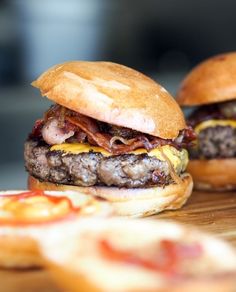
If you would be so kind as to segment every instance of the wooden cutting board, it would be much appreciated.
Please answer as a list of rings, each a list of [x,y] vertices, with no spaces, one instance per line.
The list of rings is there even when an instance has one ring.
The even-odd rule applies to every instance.
[[[161,218],[175,220],[184,223],[194,225],[201,228],[201,229],[212,233],[232,243],[236,248],[236,192],[220,193],[216,193],[194,192],[188,202],[181,210],[173,211],[166,211],[161,214],[153,216],[153,218]],[[63,291],[56,286],[48,274],[46,270],[28,270],[22,271],[0,270],[0,291],[3,292],[70,292],[68,291]]]

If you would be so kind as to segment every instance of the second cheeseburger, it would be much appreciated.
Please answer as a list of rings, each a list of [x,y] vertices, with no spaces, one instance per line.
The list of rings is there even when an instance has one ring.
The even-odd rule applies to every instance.
[[[205,190],[231,190],[236,189],[236,52],[232,52],[215,56],[204,61],[197,66],[186,76],[181,85],[177,95],[177,100],[181,106],[192,106],[194,110],[188,118],[188,122],[194,129],[197,135],[197,145],[190,150],[190,161],[188,166],[188,170],[193,177],[195,188]]]
[[[192,190],[192,180],[190,175],[185,172],[188,161],[188,155],[185,149],[191,142],[194,137],[192,130],[186,127],[183,115],[178,105],[166,90],[158,84],[144,75],[130,68],[110,62],[96,62],[74,61],[52,67],[31,84],[40,89],[41,93],[55,103],[34,126],[25,145],[25,166],[30,175],[28,188],[32,189],[55,190],[75,190],[99,196],[112,202],[118,214],[132,216],[144,216],[156,213],[166,209],[175,209],[181,207],[190,195]]]

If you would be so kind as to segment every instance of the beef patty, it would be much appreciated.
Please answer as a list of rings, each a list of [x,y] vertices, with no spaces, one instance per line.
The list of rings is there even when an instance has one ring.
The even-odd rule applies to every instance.
[[[209,127],[201,131],[198,136],[198,143],[196,149],[189,149],[191,158],[196,158],[203,157],[208,159],[221,158],[231,158],[236,157],[236,129],[229,126],[218,126],[214,127]]]
[[[99,153],[92,152],[77,154],[69,154],[59,151],[51,151],[48,145],[40,141],[31,139],[26,141],[24,154],[25,158],[25,166],[28,172],[35,177],[43,181],[61,184],[67,184],[81,186],[103,185],[132,188],[158,186],[163,186],[172,182],[169,169],[167,162],[158,160],[156,157],[152,157],[145,154],[136,155],[134,154],[129,154],[106,157]]]

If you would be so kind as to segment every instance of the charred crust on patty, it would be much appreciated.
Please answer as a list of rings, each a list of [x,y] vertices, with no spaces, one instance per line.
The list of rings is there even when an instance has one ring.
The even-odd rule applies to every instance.
[[[197,138],[197,142],[195,147],[189,148],[190,158],[193,159],[213,159],[232,158],[236,158],[236,128],[229,125],[224,126],[218,125],[214,126],[210,126],[200,131]],[[201,106],[195,109],[188,119],[188,122],[191,126],[196,127],[202,122],[210,120],[221,120],[225,121],[229,120],[236,121],[236,101],[233,100],[224,102]]]
[[[58,184],[68,184],[82,186],[87,186],[102,185],[133,188],[159,186],[164,186],[173,183],[168,166],[167,162],[159,160],[155,157],[148,156],[147,154],[129,154],[106,157],[100,153],[92,152],[76,154],[72,154],[59,151],[51,151],[49,146],[39,141],[29,139],[25,144],[25,167],[28,172],[35,177],[41,180],[52,182]]]

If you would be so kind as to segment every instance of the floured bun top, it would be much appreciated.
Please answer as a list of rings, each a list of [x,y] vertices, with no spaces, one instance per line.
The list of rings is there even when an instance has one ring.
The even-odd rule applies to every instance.
[[[154,81],[142,74],[132,69],[125,66],[109,62],[98,62],[72,61],[54,66],[41,75],[32,85],[40,89],[42,95],[59,104],[80,113],[98,120],[112,124],[129,128],[166,139],[173,139],[177,137],[180,130],[184,129],[186,126],[183,114],[177,103],[165,89]]]
[[[177,101],[180,105],[187,106],[200,105],[221,102],[229,100],[236,99],[236,51],[231,53],[223,54],[212,57],[201,63],[192,70],[186,77],[183,81],[181,85],[177,94]]]

